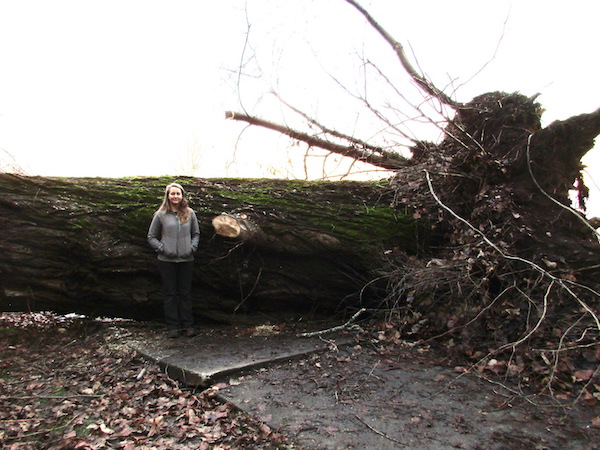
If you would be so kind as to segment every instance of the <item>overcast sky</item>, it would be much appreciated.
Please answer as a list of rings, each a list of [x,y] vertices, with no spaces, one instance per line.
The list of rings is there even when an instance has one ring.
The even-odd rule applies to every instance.
[[[238,143],[243,124],[224,120],[224,111],[243,108],[266,119],[288,120],[268,91],[275,88],[289,102],[347,132],[368,133],[368,121],[340,98],[344,93],[332,80],[360,90],[359,84],[364,82],[361,64],[366,58],[379,64],[402,88],[401,71],[391,50],[344,0],[221,0],[217,2],[137,0],[0,0],[0,160],[5,168],[12,161],[30,174],[77,176],[122,176],[180,174],[194,169],[197,176],[303,176],[303,148],[289,148],[285,139],[259,130],[245,131]],[[545,107],[544,124],[598,109],[600,71],[597,53],[597,21],[600,16],[600,2],[587,0],[563,2],[500,0],[486,2],[479,0],[422,0],[418,2],[363,0],[363,5],[417,58],[419,67],[439,86],[461,86],[454,94],[460,102],[491,90],[540,94],[538,101]],[[596,149],[586,160],[594,172],[600,172],[600,158]],[[596,197],[599,188],[588,180]],[[471,81],[471,77],[489,62],[483,71]],[[245,64],[241,75],[236,71],[241,63]]]

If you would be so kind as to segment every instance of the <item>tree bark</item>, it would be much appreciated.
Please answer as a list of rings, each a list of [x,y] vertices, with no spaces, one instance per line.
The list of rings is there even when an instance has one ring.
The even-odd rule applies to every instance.
[[[373,270],[380,266],[387,250],[396,247],[416,254],[426,241],[426,227],[410,215],[395,214],[390,207],[392,193],[382,184],[349,182],[337,183],[316,183],[270,180],[205,180],[186,178],[179,181],[185,186],[200,222],[201,240],[196,259],[194,285],[196,312],[203,317],[221,321],[237,320],[255,313],[275,315],[314,311],[332,311],[361,302],[369,302],[373,291],[361,289],[375,276]],[[162,318],[159,276],[155,267],[155,255],[145,240],[151,218],[161,201],[165,185],[172,181],[164,178],[128,179],[80,179],[20,177],[3,173],[0,177],[0,225],[4,233],[0,245],[0,302],[3,310],[46,310],[138,318]]]

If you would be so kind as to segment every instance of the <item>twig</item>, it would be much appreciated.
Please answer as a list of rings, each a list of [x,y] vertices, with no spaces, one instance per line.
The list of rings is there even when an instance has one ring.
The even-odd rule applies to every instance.
[[[240,302],[234,309],[234,314],[235,312],[236,314],[239,309],[246,301],[252,294],[256,288],[258,284],[262,274],[263,267],[261,267],[256,277],[254,284],[248,293]],[[243,287],[240,279],[240,290],[243,291]],[[240,273],[239,278],[241,278],[241,274]]]
[[[323,330],[303,333],[297,334],[297,337],[309,337],[320,336],[324,334],[340,331],[345,329],[349,329],[353,324],[353,322],[357,319],[359,315],[366,311],[366,308],[362,308],[352,316],[345,324],[331,328]]]
[[[319,339],[329,345],[331,350],[337,353],[338,351],[339,353],[339,349],[334,340],[328,339],[322,338],[324,337],[319,336]]]
[[[408,445],[407,444],[382,432],[381,431],[376,429],[372,426],[366,422],[359,416],[355,413],[355,417],[362,423],[372,431],[381,436],[389,440],[398,444],[400,444],[406,447]]]
[[[145,367],[143,367],[137,375],[136,378],[136,380],[141,380],[144,376],[146,374],[147,368]]]
[[[377,379],[381,379],[380,378],[373,374],[376,368],[380,365],[380,361],[378,360],[372,367],[369,373],[365,378],[361,384],[356,387],[359,389],[361,389],[367,382],[370,377],[373,377]]]

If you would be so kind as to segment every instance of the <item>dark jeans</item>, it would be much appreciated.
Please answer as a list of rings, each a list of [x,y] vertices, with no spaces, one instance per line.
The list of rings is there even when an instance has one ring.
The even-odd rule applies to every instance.
[[[158,267],[163,283],[163,294],[165,321],[168,329],[174,330],[193,327],[193,320],[191,290],[192,283],[194,262],[193,261],[177,263],[158,261]]]

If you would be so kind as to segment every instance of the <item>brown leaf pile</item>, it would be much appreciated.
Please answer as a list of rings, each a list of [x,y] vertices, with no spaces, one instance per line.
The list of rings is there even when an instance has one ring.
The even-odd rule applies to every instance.
[[[220,402],[215,388],[199,392],[181,386],[159,370],[155,365],[148,364],[132,350],[120,342],[116,333],[109,330],[110,325],[84,320],[64,320],[46,312],[35,316],[28,314],[0,314],[0,447],[8,449],[87,449],[112,448],[132,449],[233,448],[283,448],[282,438],[266,426],[253,420],[229,404]]]

